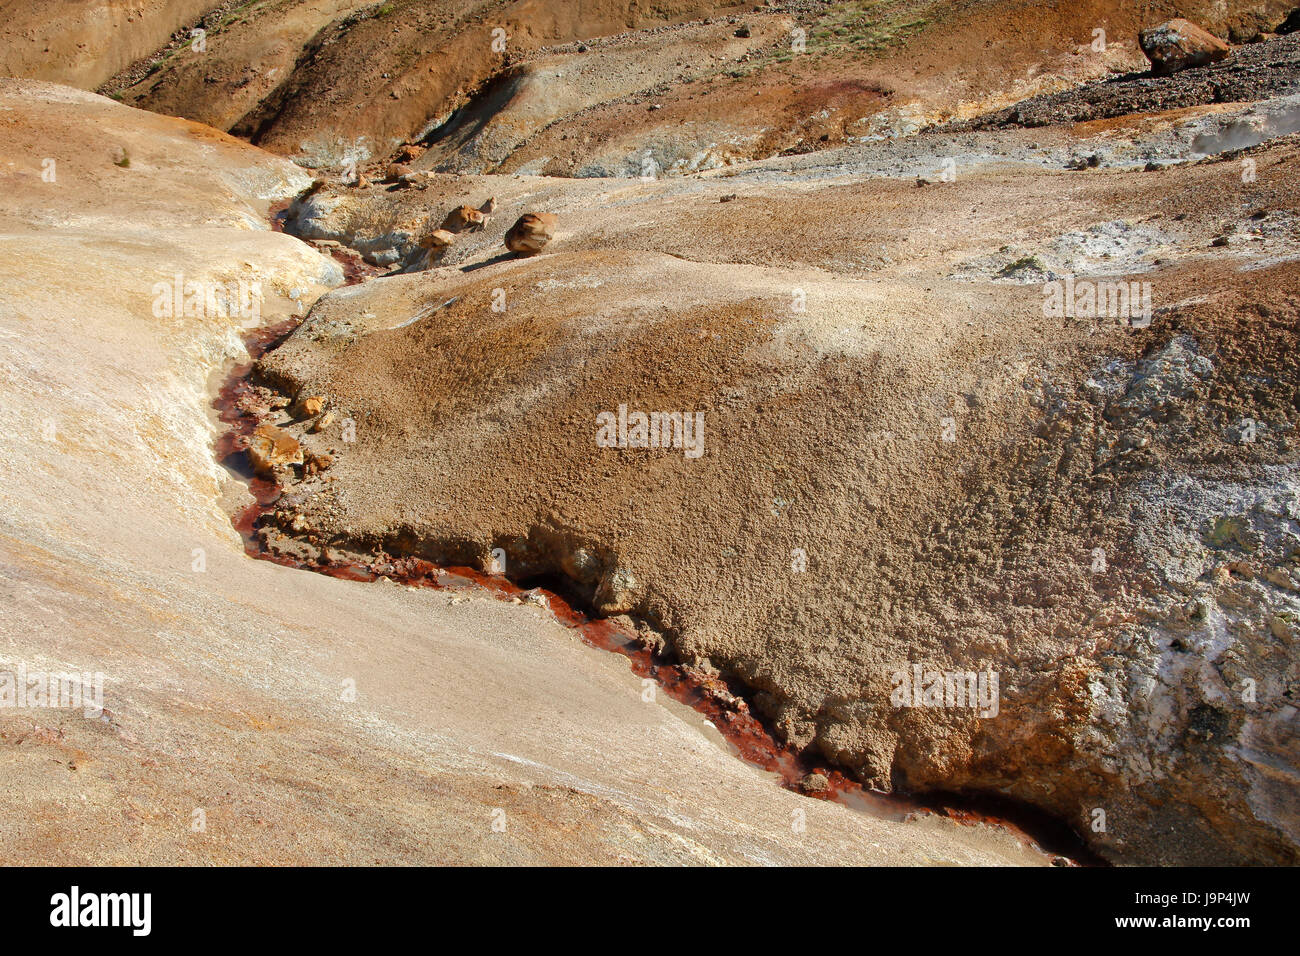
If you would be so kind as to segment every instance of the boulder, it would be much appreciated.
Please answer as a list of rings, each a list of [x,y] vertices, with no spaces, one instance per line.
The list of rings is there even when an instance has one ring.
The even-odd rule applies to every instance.
[[[1221,40],[1187,20],[1176,18],[1140,33],[1139,42],[1142,50],[1152,65],[1152,72],[1156,75],[1167,75],[1189,68],[1202,66],[1226,59],[1231,53],[1230,47]]]
[[[557,220],[553,213],[529,213],[520,217],[505,235],[504,244],[511,251],[526,256],[531,256],[540,253],[553,237]]]
[[[388,165],[385,178],[389,181],[399,181],[411,175],[413,171],[410,167],[401,163],[393,163]]]

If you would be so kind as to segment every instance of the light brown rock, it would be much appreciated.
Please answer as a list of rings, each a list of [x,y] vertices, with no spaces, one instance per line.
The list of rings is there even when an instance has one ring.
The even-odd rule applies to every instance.
[[[467,205],[463,205],[451,211],[444,220],[441,228],[456,234],[465,231],[480,231],[484,226],[484,213]]]
[[[546,213],[528,213],[520,217],[505,235],[504,244],[511,251],[526,256],[538,255],[552,239],[557,220],[554,214]]]
[[[34,303],[20,325],[30,349],[0,377],[0,406],[19,426],[0,445],[0,487],[23,506],[8,514],[0,571],[8,583],[0,630],[9,665],[54,661],[107,675],[103,718],[83,719],[79,712],[0,710],[7,760],[0,760],[0,862],[9,865],[422,864],[848,864],[1045,862],[1006,833],[904,824],[789,792],[732,754],[709,725],[665,695],[649,706],[637,676],[537,608],[478,598],[453,605],[438,591],[345,581],[249,557],[221,505],[237,507],[247,493],[214,462],[213,379],[229,360],[245,360],[236,317],[181,318],[163,325],[141,306],[141,290],[179,270],[199,281],[224,281],[248,260],[316,298],[331,273],[329,261],[289,234],[246,228],[248,217],[307,188],[310,178],[287,161],[233,141],[215,152],[183,121],[130,110],[100,96],[0,79],[0,114],[21,121],[0,126],[0,155],[18,157],[38,142],[86,173],[47,191],[12,189],[3,198],[9,255],[0,260],[0,286]],[[91,179],[105,128],[150,162],[122,181]],[[48,441],[36,426],[49,416],[79,432],[86,440]],[[262,318],[273,325],[288,317],[287,303],[271,296]],[[191,832],[191,812],[207,807],[207,833]],[[76,231],[48,228],[49,216],[81,222]],[[344,701],[339,681],[352,678],[363,692]],[[191,565],[193,548],[204,549],[206,574]],[[492,833],[491,821],[504,811],[509,832]],[[796,811],[808,821],[806,834],[790,827]],[[425,285],[419,276],[387,281]]]
[[[800,787],[804,792],[811,793],[821,793],[829,790],[829,780],[823,773],[815,772],[806,775],[800,782]]]
[[[282,429],[272,425],[260,425],[249,439],[248,452],[249,459],[255,470],[262,475],[271,475],[277,467],[302,463],[303,457],[302,448],[294,437]]]

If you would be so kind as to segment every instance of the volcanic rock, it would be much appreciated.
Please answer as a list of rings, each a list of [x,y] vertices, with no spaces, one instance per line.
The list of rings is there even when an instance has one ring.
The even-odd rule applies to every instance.
[[[511,251],[526,256],[538,255],[552,239],[557,220],[552,213],[527,213],[519,218],[504,236],[504,244]]]
[[[1140,47],[1152,66],[1152,72],[1159,76],[1171,74],[1188,68],[1202,66],[1226,59],[1231,53],[1230,47],[1216,37],[1185,19],[1175,18],[1148,30],[1142,31],[1139,38]]]

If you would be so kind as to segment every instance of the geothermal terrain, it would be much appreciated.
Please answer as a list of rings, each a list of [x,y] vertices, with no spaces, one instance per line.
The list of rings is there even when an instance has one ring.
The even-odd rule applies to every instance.
[[[1297,864],[1300,848],[1300,17],[1292,2],[925,0],[755,3],[475,0],[65,0],[59,15],[0,0],[0,423],[0,673],[102,674],[102,708],[26,706],[0,691],[0,834],[6,863],[868,864],[872,865]]]

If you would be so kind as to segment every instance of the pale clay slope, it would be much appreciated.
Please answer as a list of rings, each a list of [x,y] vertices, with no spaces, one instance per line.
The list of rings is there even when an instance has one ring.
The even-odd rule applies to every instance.
[[[641,702],[640,684],[621,659],[587,647],[536,608],[340,581],[249,559],[220,504],[232,483],[213,462],[212,386],[223,363],[242,354],[235,320],[157,320],[150,314],[152,284],[180,270],[189,278],[227,282],[254,269],[268,287],[267,319],[284,315],[292,292],[306,305],[337,277],[337,268],[295,239],[255,227],[267,199],[301,189],[307,179],[288,163],[194,126],[39,82],[0,83],[0,134],[14,165],[5,167],[3,279],[0,283],[1,410],[0,476],[3,666],[105,672],[107,716],[102,721],[57,711],[7,712],[0,720],[0,838],[4,863],[393,862],[1009,863],[1036,860],[1007,835],[931,821],[896,825],[791,794],[728,754],[692,711]],[[40,158],[58,158],[58,183],[40,181]],[[492,833],[491,811],[507,811],[507,833]],[[343,679],[356,679],[358,701],[340,700]],[[195,808],[207,811],[206,833],[190,831]],[[191,571],[195,547],[206,552],[206,573]],[[130,168],[112,165],[119,145],[130,150]],[[795,809],[807,814],[807,832],[791,831]]]

